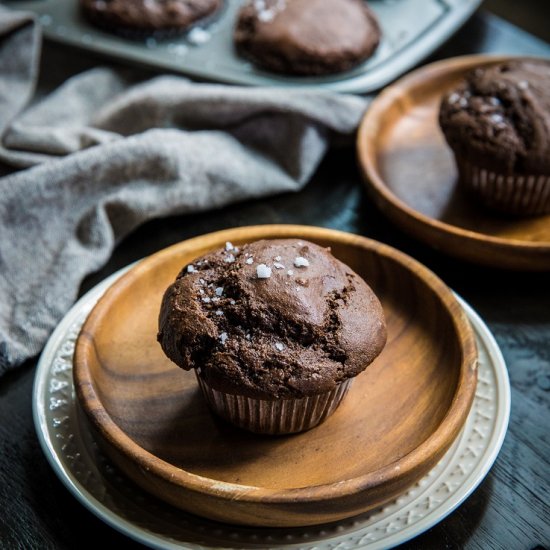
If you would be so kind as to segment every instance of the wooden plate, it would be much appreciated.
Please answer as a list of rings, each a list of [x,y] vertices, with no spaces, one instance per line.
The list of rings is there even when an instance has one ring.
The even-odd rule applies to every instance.
[[[247,227],[214,233],[182,242],[145,259],[120,279],[100,299],[83,326],[75,350],[74,378],[77,397],[107,455],[136,483],[167,502],[198,515],[230,523],[264,526],[298,526],[318,524],[358,514],[392,499],[429,471],[445,453],[463,426],[473,400],[477,376],[475,340],[467,317],[449,289],[434,274],[412,259],[390,247],[365,238],[326,229],[288,225]],[[236,245],[262,238],[298,237],[332,247],[333,253],[368,280],[383,303],[390,337],[382,355],[357,378],[342,405],[325,423],[307,432],[289,436],[259,436],[242,431],[216,419],[206,407],[193,374],[182,371],[165,357],[156,341],[157,319],[162,294],[184,264],[229,240]]]
[[[510,57],[468,56],[441,61],[416,70],[386,89],[374,100],[366,114],[359,129],[357,145],[359,161],[367,186],[381,210],[403,229],[417,238],[449,254],[474,262],[497,267],[531,270],[550,270],[550,215],[524,219],[502,217],[480,207],[463,195],[456,185],[457,175],[453,156],[445,141],[438,124],[439,103],[442,95],[455,86],[465,73],[472,68],[505,60]]]

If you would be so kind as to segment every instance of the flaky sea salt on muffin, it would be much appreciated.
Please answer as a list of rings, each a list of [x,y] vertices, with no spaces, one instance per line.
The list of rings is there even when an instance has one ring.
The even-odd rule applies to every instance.
[[[212,252],[184,267],[172,285],[166,290],[160,310],[158,340],[167,356],[184,370],[194,369],[205,398],[213,411],[236,425],[254,432],[277,434],[298,432],[314,427],[333,413],[345,395],[353,379],[381,353],[386,341],[386,327],[381,304],[367,283],[347,266],[332,256],[329,250],[303,240],[260,240],[237,248],[228,242],[223,249]]]
[[[506,213],[521,215],[541,214],[550,212],[550,61],[518,59],[475,69],[470,72],[462,83],[443,98],[439,118],[440,126],[455,156],[461,186],[488,207]]]

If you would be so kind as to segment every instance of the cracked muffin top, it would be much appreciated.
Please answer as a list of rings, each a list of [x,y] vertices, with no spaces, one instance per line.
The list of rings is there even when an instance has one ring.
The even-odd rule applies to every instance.
[[[238,248],[228,242],[224,248],[208,254],[185,266],[171,286],[166,290],[160,310],[158,340],[167,356],[184,370],[197,369],[208,385],[220,391],[261,399],[293,398],[313,395],[334,389],[339,383],[360,373],[379,355],[386,342],[386,328],[381,304],[365,281],[344,264],[332,256],[329,250],[304,240],[285,239],[256,241]]]
[[[472,162],[501,173],[536,174],[550,174],[550,62],[546,60],[525,60],[520,59],[478,68],[470,72],[461,84],[443,97],[439,117],[439,123],[447,141],[455,153],[467,155]]]

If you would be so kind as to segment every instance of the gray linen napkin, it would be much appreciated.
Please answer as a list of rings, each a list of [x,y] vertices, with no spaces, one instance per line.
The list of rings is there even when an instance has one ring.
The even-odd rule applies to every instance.
[[[180,77],[162,76],[133,86],[112,70],[100,68],[75,76],[46,98],[21,112],[32,96],[36,81],[40,35],[32,18],[0,10],[0,161],[23,170],[0,179],[0,375],[38,353],[53,329],[76,298],[82,279],[105,264],[118,241],[141,223],[155,217],[206,210],[243,200],[288,191],[298,191],[305,185],[328,148],[331,136],[353,134],[366,106],[366,99],[313,91],[249,88],[194,83]]]

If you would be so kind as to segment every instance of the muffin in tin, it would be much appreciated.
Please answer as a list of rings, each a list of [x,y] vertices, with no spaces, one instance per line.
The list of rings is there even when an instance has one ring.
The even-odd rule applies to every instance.
[[[235,46],[240,55],[249,59],[257,65],[270,71],[291,75],[327,75],[348,70],[369,58],[377,48],[381,34],[380,27],[374,14],[363,0],[248,0],[239,13],[234,35]]]
[[[486,206],[506,214],[521,215],[545,214],[550,212],[550,60],[516,59],[474,69],[466,75],[465,79],[442,99],[439,116],[439,123],[446,140],[454,154],[459,174],[459,182],[470,194]]]
[[[194,24],[214,14],[221,8],[223,0],[80,0],[80,5],[83,15],[93,24],[103,29],[128,38],[140,38],[150,36],[162,38],[182,33],[186,31]]]
[[[312,428],[327,418],[339,405],[354,378],[380,354],[386,342],[386,327],[381,304],[368,284],[326,249],[306,241],[284,239],[258,241],[239,247],[227,243],[225,248],[208,254],[185,266],[171,286],[166,290],[160,310],[158,339],[166,355],[184,370],[194,369],[206,400],[216,414],[238,426],[257,433],[280,434],[298,432]]]

